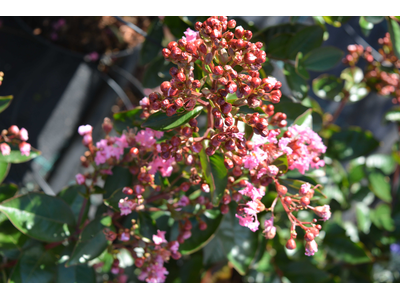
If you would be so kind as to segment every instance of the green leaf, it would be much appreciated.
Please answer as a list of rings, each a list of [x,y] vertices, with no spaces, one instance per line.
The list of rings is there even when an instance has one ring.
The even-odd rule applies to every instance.
[[[114,209],[115,211],[120,212],[119,205],[118,205],[120,200],[125,198],[128,196],[122,192],[122,189],[124,188],[119,188],[121,189],[117,189],[109,198],[103,200],[106,205]]]
[[[16,194],[18,190],[18,186],[14,184],[10,183],[12,184],[1,184],[0,187],[0,202],[1,202],[12,197]]]
[[[7,96],[0,96],[0,113],[4,111],[10,104],[13,98],[13,96],[11,95]]]
[[[304,113],[308,108],[299,103],[293,102],[290,98],[285,95],[282,95],[281,100],[278,104],[274,104],[275,110],[276,111],[286,112],[285,113],[287,117],[288,126],[290,126],[299,115],[300,114]]]
[[[380,229],[384,229],[388,231],[392,231],[395,230],[395,226],[393,218],[391,216],[391,210],[389,205],[387,204],[383,204],[383,203],[378,205],[375,209],[370,211],[371,219],[371,220],[374,225]]]
[[[285,153],[284,155],[282,155],[277,158],[272,162],[271,161],[271,165],[275,165],[279,170],[281,175],[286,173],[288,169],[288,165],[287,156]]]
[[[199,250],[208,244],[212,240],[217,229],[221,222],[223,215],[221,214],[219,209],[215,209],[211,210],[208,210],[200,217],[202,221],[206,222],[207,226],[206,230],[202,231],[199,229],[198,222],[197,218],[189,218],[192,223],[193,227],[191,231],[192,233],[191,237],[184,242],[184,243],[180,245],[179,250],[183,255],[187,255],[195,252]],[[178,233],[178,225],[175,221],[171,234],[170,240],[176,240]]]
[[[11,151],[9,155],[3,156],[5,155],[0,155],[0,162],[11,163],[16,164],[26,162],[40,155],[42,153],[41,152],[31,147],[31,151],[29,156],[21,155],[21,153],[17,146],[16,148],[15,146],[11,146]]]
[[[301,185],[305,184],[306,182],[301,180],[293,179],[284,179],[280,178],[279,180],[278,178],[279,183],[287,187],[289,195],[290,194],[291,195],[298,194],[301,187]],[[314,195],[313,200],[318,200],[323,198],[327,198],[320,190],[320,188],[315,188],[317,189],[314,189]],[[312,188],[314,188],[314,187],[315,186],[311,185]]]
[[[127,186],[131,186],[132,184],[133,176],[129,169],[118,166],[116,166],[112,169],[113,175],[107,177],[105,181],[104,189],[107,192],[103,195],[103,199],[106,199],[110,198],[113,193],[117,190]]]
[[[297,74],[294,67],[290,64],[289,63],[285,63],[283,72],[284,72],[287,82],[292,92],[294,97],[298,99],[303,99],[307,96],[308,92],[308,88],[307,81]]]
[[[74,185],[65,188],[61,191],[59,192],[57,196],[62,199],[68,204],[71,209],[71,210],[75,217],[75,220],[77,223],[81,209],[81,208],[85,199],[82,194],[86,194],[86,190],[85,186],[81,185]],[[90,205],[88,204],[87,204],[81,221],[82,223],[86,220]]]
[[[374,137],[370,131],[364,131],[360,128],[356,127],[349,127],[351,128],[342,131],[333,133],[331,137],[328,141],[327,155],[332,158],[340,160],[347,160],[367,155],[378,147],[379,143]]]
[[[303,52],[301,53],[306,54],[310,51],[316,48],[320,47],[323,41],[323,35],[324,31],[320,26],[316,25],[312,25],[304,28],[295,34],[293,38],[292,37],[287,46],[288,48],[288,59],[295,59],[298,52]]]
[[[398,59],[399,57],[400,59],[400,27],[397,21],[390,18],[387,18],[389,32],[393,47],[393,50]]]
[[[377,24],[383,21],[384,17],[382,16],[364,16],[363,18],[368,22],[375,24]]]
[[[62,264],[57,265],[57,282],[60,283],[96,283],[96,276],[95,272],[93,268],[86,265],[83,265],[71,266],[67,268]]]
[[[362,16],[361,16],[359,20],[359,23],[361,30],[365,36],[369,36],[370,33],[374,26],[374,24],[368,21]]]
[[[354,67],[347,68],[342,71],[340,77],[340,78],[349,82],[352,84],[359,83],[363,80],[364,76],[362,69],[358,67],[354,66]]]
[[[68,267],[73,265],[82,264],[97,257],[107,248],[108,242],[103,231],[107,226],[103,225],[102,222],[104,218],[108,218],[110,216],[102,217],[104,216],[99,216],[89,223],[83,230],[79,237],[72,254],[66,265]]]
[[[148,64],[143,75],[142,83],[145,88],[149,88],[153,89],[161,85],[162,82],[167,81],[172,79],[169,73],[169,69],[174,66],[170,61],[166,61],[162,55],[158,55],[152,62]]]
[[[13,226],[11,222],[7,221],[7,222],[2,223],[0,227],[0,251],[5,250],[16,249],[21,250],[28,237],[22,233]]]
[[[22,254],[14,268],[9,281],[11,283],[45,283],[54,282],[56,275],[56,257],[49,251],[45,251],[43,246],[40,245],[29,249]]]
[[[224,164],[224,157],[220,154],[215,154],[211,156],[205,155],[204,146],[200,153],[200,159],[205,178],[210,188],[211,202],[215,205],[213,206],[218,206],[221,199],[224,194],[227,184],[227,177],[228,172]]]
[[[303,57],[303,54],[300,52],[298,52],[296,57],[295,64],[295,69],[296,73],[304,79],[307,80],[311,79],[310,78],[309,72],[306,70],[305,66],[302,61]]]
[[[239,225],[239,220],[235,217],[236,211],[236,204],[231,203],[229,213],[224,216],[213,240],[209,247],[204,248],[204,259],[207,261],[216,251],[223,252],[234,267],[243,276],[247,271],[256,254],[258,242],[258,235],[250,230],[249,228]]]
[[[386,202],[390,203],[392,199],[390,191],[391,189],[390,182],[389,178],[382,174],[379,170],[375,169],[375,170],[371,171],[368,175],[369,186],[371,190],[377,197]]]
[[[184,37],[184,32],[189,26],[184,20],[179,17],[175,16],[166,16],[163,20],[163,22],[169,29],[174,36],[178,39],[180,39],[183,35]]]
[[[390,110],[386,112],[385,117],[384,117],[387,122],[395,122],[400,123],[400,107],[398,106],[396,106],[390,109]]]
[[[355,264],[366,263],[371,261],[370,255],[366,252],[365,247],[361,242],[353,243],[347,235],[346,237],[346,231],[341,227],[337,224],[333,222],[327,222],[324,226],[324,230],[326,231],[326,235],[324,239],[323,245],[328,249],[328,253],[337,260],[340,260],[351,264]]]
[[[370,210],[368,206],[364,203],[357,203],[356,208],[356,213],[357,223],[359,230],[366,234],[370,232],[371,221],[370,216]]]
[[[3,182],[3,181],[6,177],[8,173],[10,168],[10,164],[9,163],[1,162],[0,163],[0,183]]]
[[[167,131],[178,127],[188,123],[190,119],[197,117],[203,109],[203,106],[197,106],[191,111],[186,112],[181,114],[176,114],[172,116],[168,116],[163,112],[158,112],[150,116],[142,126],[161,131]]]
[[[0,207],[0,211],[4,213],[17,229],[29,236],[42,241],[50,242],[57,242],[65,240],[69,235],[68,227],[73,227],[75,224],[75,218],[70,208],[64,201],[59,198],[40,193],[30,193],[25,195],[17,196],[1,203]]]
[[[341,101],[343,97],[342,91],[344,87],[344,81],[339,78],[333,75],[324,74],[313,80],[312,85],[313,90],[316,95],[322,99],[333,100],[337,102]]]
[[[292,261],[287,258],[286,257],[285,261],[281,260],[279,262],[279,268],[283,273],[285,277],[294,283],[302,283],[311,282],[315,283],[319,282],[323,282],[329,279],[329,273],[323,270],[318,269],[315,265],[312,264],[310,260],[306,258],[302,258],[301,260],[297,261]]]
[[[277,34],[271,41],[270,43],[266,44],[266,50],[265,50],[267,54],[275,59],[286,59],[287,57],[287,53],[288,49],[287,45],[290,40],[294,35],[289,33],[280,33],[282,34]]]
[[[315,49],[310,52],[303,58],[302,62],[306,69],[313,71],[320,72],[325,71],[334,67],[340,60],[344,54],[341,50],[335,47],[331,46],[326,46],[319,48]]]
[[[115,130],[119,133],[122,133],[123,130],[127,130],[128,126],[129,128],[140,127],[143,122],[144,121],[140,119],[141,112],[142,114],[142,109],[140,108],[136,108],[128,111],[124,111],[117,113],[113,114],[114,122],[113,126]]]
[[[303,24],[292,24],[288,23],[286,24],[281,24],[273,26],[267,27],[264,29],[253,34],[253,39],[254,39],[259,36],[263,43],[267,46],[280,34],[288,33],[289,34],[294,34],[307,26]]]
[[[394,171],[396,167],[396,163],[392,155],[380,154],[374,154],[367,157],[365,162],[367,167],[370,168],[376,168],[380,169],[383,173],[387,175],[391,175]]]
[[[157,42],[160,45],[156,45],[154,42],[147,38],[143,44],[140,54],[140,62],[143,66],[144,65],[152,61],[158,54],[161,50],[162,48],[161,43],[164,35],[163,32],[163,26],[159,18],[156,18],[151,24],[148,30],[147,35],[148,37]]]
[[[294,124],[296,124],[300,126],[304,126],[308,127],[312,129],[313,127],[312,118],[312,114],[313,110],[311,109],[309,109],[306,111],[297,118],[296,119],[293,123]]]
[[[341,25],[347,22],[352,17],[348,16],[323,16],[323,20],[324,19],[326,23],[335,27],[341,27]]]

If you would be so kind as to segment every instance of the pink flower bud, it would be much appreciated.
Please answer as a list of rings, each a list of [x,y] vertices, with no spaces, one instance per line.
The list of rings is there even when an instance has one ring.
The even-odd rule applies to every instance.
[[[153,240],[156,245],[160,245],[162,243],[167,243],[167,239],[166,241],[165,236],[166,232],[164,231],[157,230],[157,235],[153,235],[152,240],[153,238]]]
[[[330,206],[329,205],[325,205],[323,206],[319,206],[314,208],[314,212],[321,218],[325,221],[331,218]]]
[[[276,233],[276,228],[277,227],[273,226],[273,216],[272,218],[265,220],[264,225],[265,228],[263,232],[266,239],[273,239],[275,237]]]
[[[203,191],[203,192],[208,193],[210,192],[210,188],[208,184],[203,184],[202,183],[201,188]]]
[[[267,167],[267,175],[271,177],[272,177],[276,176],[279,172],[279,168],[274,165],[271,165]]]
[[[91,134],[93,129],[93,127],[89,125],[80,125],[78,129],[78,133],[82,136],[89,134]]]
[[[28,139],[28,132],[25,128],[21,128],[19,132],[19,136],[22,141],[27,141]]]
[[[0,144],[0,148],[2,155],[4,155],[5,156],[10,154],[11,149],[9,145],[5,143],[1,143],[3,144]]]
[[[21,153],[21,155],[29,156],[30,154],[31,149],[31,145],[29,143],[23,142],[19,144],[19,148]]]
[[[130,240],[130,236],[129,233],[123,232],[122,234],[121,232],[120,240],[123,241],[128,241]]]
[[[83,185],[84,184],[86,179],[85,176],[79,173],[77,175],[76,173],[75,179],[76,177],[76,181],[79,185]]]
[[[305,255],[308,256],[313,256],[315,252],[319,251],[318,250],[318,246],[316,242],[314,241],[316,240],[311,240],[313,241],[306,242],[305,249],[306,250]]]
[[[309,191],[311,187],[312,186],[308,183],[304,183],[306,184],[302,184],[300,190],[299,189],[299,194],[303,196],[307,194]]]
[[[92,141],[92,136],[90,134],[86,134],[86,136],[85,134],[82,140],[83,145],[86,146],[90,145],[91,144],[93,140]]]

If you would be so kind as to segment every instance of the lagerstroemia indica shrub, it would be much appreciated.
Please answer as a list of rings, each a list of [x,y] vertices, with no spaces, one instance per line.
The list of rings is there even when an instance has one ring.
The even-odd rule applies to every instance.
[[[83,143],[89,150],[80,158],[84,167],[93,167],[89,173],[75,175],[77,183],[84,186],[89,193],[94,190],[98,177],[113,176],[116,169],[124,169],[129,178],[115,178],[128,183],[124,187],[114,192],[105,202],[113,211],[108,212],[115,229],[106,228],[103,233],[116,249],[125,248],[132,253],[136,267],[140,268],[139,280],[150,282],[164,282],[168,273],[166,261],[181,258],[181,252],[190,253],[201,248],[213,237],[213,227],[217,226],[222,216],[231,213],[235,215],[235,222],[253,232],[262,230],[266,239],[273,239],[277,231],[274,225],[275,207],[281,204],[291,223],[290,236],[285,247],[289,249],[296,249],[297,227],[303,230],[305,242],[305,255],[310,256],[319,250],[315,239],[322,227],[318,222],[328,220],[331,215],[329,205],[319,206],[313,203],[314,195],[319,192],[318,187],[306,182],[293,184],[290,180],[281,178],[287,171],[297,169],[302,175],[310,169],[324,166],[323,154],[327,150],[318,134],[304,124],[305,116],[300,116],[293,126],[287,127],[286,112],[276,112],[273,105],[280,102],[282,84],[273,77],[260,78],[259,71],[267,58],[261,42],[252,43],[252,32],[236,25],[235,20],[229,20],[225,17],[211,17],[203,23],[197,22],[194,30],[188,28],[179,42],[170,42],[162,52],[164,57],[177,65],[169,70],[172,80],[161,83],[161,93],[154,92],[139,102],[141,106],[130,112],[137,115],[137,127],[124,129],[120,136],[109,136],[114,126],[108,118],[104,120],[103,127],[106,137],[97,142],[92,142],[92,127],[88,125],[79,126],[79,134],[83,136]],[[142,211],[168,215],[173,224],[156,224],[157,232],[144,236]],[[310,222],[299,220],[295,212],[309,209],[315,213],[315,218]],[[264,197],[271,188],[277,191],[277,197],[267,202]],[[123,273],[116,262],[111,272],[116,274]],[[268,216],[262,224],[259,214],[268,212]],[[204,114],[205,126],[200,126],[198,120]]]

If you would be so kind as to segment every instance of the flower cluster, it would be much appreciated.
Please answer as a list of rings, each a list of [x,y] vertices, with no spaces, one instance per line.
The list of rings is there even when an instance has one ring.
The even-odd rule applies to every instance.
[[[280,201],[291,223],[291,236],[286,247],[290,249],[296,248],[296,226],[305,230],[306,255],[313,255],[317,250],[316,238],[321,228],[316,219],[311,222],[302,222],[293,215],[299,210],[310,209],[323,221],[329,220],[331,214],[329,206],[310,206],[311,201],[318,187],[304,182],[298,190],[290,193],[280,178],[289,170],[297,169],[302,174],[311,168],[324,167],[324,162],[321,156],[327,150],[317,133],[305,126],[293,125],[288,127],[287,116],[282,112],[275,112],[274,104],[280,101],[282,84],[273,77],[261,78],[259,70],[267,58],[261,42],[251,43],[252,32],[243,28],[225,17],[210,17],[203,23],[195,23],[196,32],[188,28],[177,42],[170,42],[163,52],[164,57],[178,66],[170,69],[171,80],[161,83],[161,93],[154,92],[140,101],[141,119],[145,120],[156,113],[168,116],[192,116],[166,132],[159,131],[146,127],[126,128],[119,137],[109,135],[113,128],[112,122],[106,118],[102,126],[107,137],[93,144],[90,125],[80,126],[78,132],[83,136],[83,144],[89,148],[81,158],[83,167],[93,166],[94,171],[76,175],[77,184],[87,185],[90,191],[100,177],[113,176],[113,168],[117,166],[128,170],[133,176],[131,184],[114,193],[119,199],[107,199],[106,204],[112,208],[113,222],[120,232],[112,234],[109,239],[118,242],[129,248],[140,247],[145,252],[140,254],[133,252],[136,266],[142,270],[138,279],[149,282],[164,282],[168,272],[163,264],[171,258],[179,260],[178,246],[192,237],[193,229],[206,230],[207,226],[204,216],[207,212],[226,214],[232,211],[238,223],[254,232],[260,229],[259,213],[269,211],[273,216],[265,221],[263,232],[267,239],[273,239],[277,231],[274,225],[274,207]],[[164,231],[159,230],[152,237],[152,241],[142,235],[137,214],[151,211],[167,213],[177,224],[176,241],[167,242]],[[206,166],[209,160],[218,161],[218,168],[225,168],[227,184],[219,200],[214,198],[215,181],[210,180]],[[198,114],[190,114],[196,108],[205,112],[207,122],[205,132],[199,129]],[[271,203],[267,203],[265,197],[267,190],[276,190],[278,197]],[[117,221],[121,217],[130,219],[132,226],[127,228]],[[195,68],[203,74],[202,78],[195,78]],[[236,214],[231,208],[236,205]]]
[[[11,151],[10,145],[18,145],[21,155],[25,156],[29,156],[31,151],[31,145],[25,141],[29,140],[28,139],[28,131],[24,128],[19,129],[16,125],[12,125],[8,130],[2,130],[0,138],[0,150],[2,155],[5,156],[10,155]]]

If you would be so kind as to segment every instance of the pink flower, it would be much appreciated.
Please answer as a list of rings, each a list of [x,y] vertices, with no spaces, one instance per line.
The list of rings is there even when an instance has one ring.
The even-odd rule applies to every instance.
[[[264,190],[263,190],[260,188],[258,189],[254,187],[251,183],[247,183],[247,187],[239,191],[240,194],[250,197],[253,200],[260,200],[265,194]]]
[[[182,37],[182,39],[186,39],[188,41],[186,42],[191,42],[196,40],[199,36],[199,33],[196,31],[194,31],[189,28],[184,32],[185,36],[186,37]]]
[[[82,136],[86,135],[87,134],[91,134],[92,132],[93,127],[89,125],[80,125],[78,129],[78,133]]]
[[[118,205],[121,211],[121,216],[123,215],[127,215],[131,213],[135,205],[134,204],[132,201],[128,201],[128,197],[125,198],[120,200],[118,204]]]
[[[279,132],[274,130],[270,130],[267,138],[269,143],[275,144],[279,142],[278,141],[276,137],[277,136],[279,135]]]
[[[29,156],[30,154],[31,149],[31,145],[30,144],[25,142],[21,142],[19,145],[19,148],[22,156]]]
[[[172,241],[171,243],[170,241],[169,247],[172,253],[176,253],[178,251],[179,247],[179,242],[177,241]]]
[[[314,241],[316,240],[313,240],[309,242],[306,242],[305,249],[306,252],[305,253],[306,256],[313,256],[315,252],[319,251],[318,250],[318,246],[316,242]]]
[[[145,97],[143,99],[139,101],[139,104],[142,106],[149,106],[150,104],[149,98]]]
[[[180,199],[177,204],[180,206],[184,207],[188,205],[190,202],[189,198],[187,196],[183,195]]]
[[[5,143],[1,143],[0,145],[0,149],[2,153],[2,155],[4,155],[5,156],[10,154],[11,150],[10,146],[9,145]]]
[[[76,177],[76,181],[79,185],[83,185],[84,184],[86,179],[85,176],[79,173],[77,175],[76,173],[75,179]]]
[[[153,235],[153,240],[156,245],[159,245],[163,243],[167,243],[167,239],[166,241],[165,236],[166,232],[164,231],[157,230],[157,235]]]
[[[259,162],[256,157],[250,154],[250,155],[245,156],[243,160],[244,166],[246,168],[250,170],[251,170],[257,167],[259,163]]]
[[[239,224],[244,227],[248,227],[250,230],[254,232],[257,231],[260,224],[258,220],[256,218],[255,220],[253,215],[249,215],[241,216],[237,214],[234,215],[238,218],[239,218]]]
[[[318,206],[314,208],[314,211],[319,217],[323,219],[323,221],[327,221],[331,216],[330,206],[329,205],[325,205],[323,206]]]
[[[277,227],[273,226],[273,217],[272,217],[269,219],[265,220],[264,224],[264,228],[265,228],[263,232],[266,239],[271,239],[275,237],[276,233],[276,228]]]
[[[244,133],[233,133],[232,136],[233,137],[242,141],[244,141]]]
[[[267,167],[267,175],[271,177],[272,177],[276,176],[279,172],[279,168],[274,165],[271,165]]]
[[[28,136],[28,132],[25,128],[21,128],[19,132],[19,136],[21,140],[26,141],[27,141],[29,137]]]
[[[291,139],[289,138],[281,138],[278,143],[278,146],[280,150],[287,154],[292,154],[293,150],[289,147],[286,146],[291,142]]]
[[[149,283],[160,283],[165,282],[166,276],[168,272],[164,266],[157,263],[158,264],[152,264],[149,266],[144,270],[142,270],[142,272],[138,277],[139,280],[148,282]]]
[[[123,241],[129,241],[130,239],[130,234],[125,232],[123,232],[122,234],[121,232],[120,240]]]
[[[160,171],[160,172],[163,177],[167,177],[171,176],[173,169],[172,164],[175,163],[175,158],[172,157],[166,160],[161,158],[162,157],[157,156],[153,161],[149,163],[150,171],[149,169],[149,174],[153,174],[153,175],[158,171],[156,170]]]
[[[139,131],[137,135],[136,136],[136,141],[141,144],[141,146],[145,147],[146,148],[151,148],[156,142],[156,141],[154,137],[154,131],[152,130],[153,129],[147,128],[144,130]]]
[[[310,190],[311,186],[309,183],[304,183],[306,184],[302,184],[300,190],[299,189],[299,194],[303,196],[307,194]]]
[[[263,175],[267,174],[267,170],[266,168],[262,168],[258,170],[257,175],[257,179],[260,179]]]

